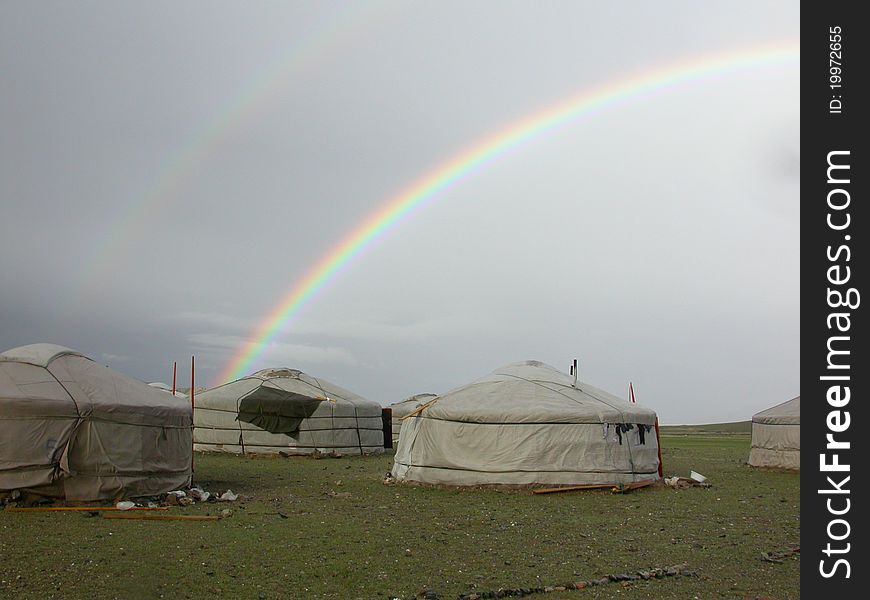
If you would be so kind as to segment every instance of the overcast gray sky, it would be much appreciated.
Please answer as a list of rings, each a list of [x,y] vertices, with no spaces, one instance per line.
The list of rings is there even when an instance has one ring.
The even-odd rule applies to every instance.
[[[173,359],[184,364],[196,353],[198,382],[210,384],[292,285],[353,228],[399,193],[458,153],[528,117],[600,85],[694,58],[798,41],[799,2],[721,2],[463,1],[429,2],[2,2],[0,8],[0,350],[41,341],[64,344],[142,380],[170,380]],[[665,424],[738,420],[799,394],[799,72],[794,61],[735,70],[640,96],[541,134],[463,179],[381,235],[320,291],[276,337],[254,366],[298,367],[386,405],[421,392],[446,392],[509,362],[534,358],[564,369],[577,356],[583,380],[623,397],[631,379],[640,402],[656,410]]]

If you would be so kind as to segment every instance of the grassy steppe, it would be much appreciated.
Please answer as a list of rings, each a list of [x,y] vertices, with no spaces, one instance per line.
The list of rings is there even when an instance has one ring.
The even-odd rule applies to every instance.
[[[534,596],[544,598],[752,598],[762,595],[780,599],[799,597],[799,558],[791,557],[778,564],[762,561],[761,552],[784,550],[799,544],[799,474],[750,469],[746,464],[750,436],[736,433],[665,434],[662,439],[665,473],[687,476],[691,469],[706,475],[713,488],[679,490],[654,487],[619,496],[606,491],[534,495],[523,492],[433,489],[381,484],[392,463],[391,456],[331,459],[259,459],[209,455],[196,457],[196,482],[212,492],[230,489],[243,495],[229,518],[214,522],[117,521],[75,513],[0,513],[0,598],[170,598],[406,598],[425,588],[437,592],[439,598],[454,598],[460,593],[511,587],[537,587],[686,562],[699,576],[635,582]],[[227,504],[202,504],[170,511],[174,514],[215,514]]]

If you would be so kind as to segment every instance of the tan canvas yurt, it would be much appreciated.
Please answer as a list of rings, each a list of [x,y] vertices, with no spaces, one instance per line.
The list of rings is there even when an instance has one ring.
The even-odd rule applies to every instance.
[[[608,393],[593,387],[538,361],[526,361],[505,366],[478,380],[440,396],[425,409],[403,421],[392,472],[393,477],[400,481],[455,485],[564,485],[629,483],[658,479],[658,448],[654,427],[656,416],[652,410],[628,403]]]
[[[49,496],[81,501],[153,495],[177,489],[190,484],[192,418],[190,404],[95,362],[73,350],[52,344],[34,344],[13,349],[0,354],[0,491],[23,489]]]
[[[749,464],[758,467],[770,467],[794,470],[800,470],[800,396],[756,414],[752,418],[752,437]]]
[[[204,451],[257,454],[263,453],[308,454],[317,453],[364,454],[382,453],[384,449],[382,407],[334,384],[293,369],[279,368],[264,370],[196,395],[194,416],[195,426],[194,435],[195,449]]]
[[[402,418],[409,414],[423,405],[437,397],[436,394],[426,393],[417,394],[399,402],[390,405],[391,413],[392,446],[395,448],[399,437],[402,422]]]

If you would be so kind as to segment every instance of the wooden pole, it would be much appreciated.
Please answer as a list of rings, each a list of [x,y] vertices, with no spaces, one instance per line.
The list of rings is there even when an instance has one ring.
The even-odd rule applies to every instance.
[[[5,512],[93,512],[116,511],[159,511],[168,510],[170,507],[134,507],[127,509],[122,509],[115,507],[88,507],[83,506],[79,507],[19,507],[7,508]]]
[[[403,421],[411,417],[416,415],[435,403],[440,398],[436,397],[436,398],[420,406],[413,411],[399,419]]]
[[[531,491],[535,494],[546,494],[573,491],[582,490],[609,489],[614,492],[623,493],[634,490],[639,489],[653,485],[655,481],[650,480],[623,484],[594,484],[567,486],[552,488],[538,488]]]
[[[538,494],[544,494],[555,493],[579,490],[610,489],[617,485],[612,483],[610,484],[591,484],[583,485],[567,486],[552,488],[543,488],[533,489],[531,493]]]
[[[195,464],[194,461],[194,445],[193,436],[194,432],[195,402],[195,356],[192,355],[191,360],[191,384],[190,388],[191,410],[191,473],[193,473]]]
[[[635,490],[651,486],[655,484],[656,482],[652,480],[645,481],[624,484],[614,487],[612,491],[615,493],[624,493]]]

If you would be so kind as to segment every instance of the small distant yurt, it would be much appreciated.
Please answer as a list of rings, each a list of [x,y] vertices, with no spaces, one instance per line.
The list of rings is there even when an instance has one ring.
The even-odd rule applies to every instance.
[[[192,419],[190,404],[95,362],[74,350],[51,344],[34,344],[13,349],[0,354],[0,491],[23,489],[47,496],[83,501],[154,495],[174,490],[189,484],[191,479]]]
[[[507,365],[478,380],[440,396],[421,411],[403,421],[392,473],[400,481],[463,486],[476,485],[557,485],[612,484],[658,480],[658,449],[654,425],[657,417],[652,410],[625,401],[589,385],[538,361],[527,361]]]
[[[800,396],[756,414],[752,418],[752,437],[749,464],[756,467],[770,467],[796,470],[800,470]]]
[[[285,453],[290,454],[336,453],[345,454],[371,454],[384,452],[382,406],[324,380],[287,367],[264,370],[196,395],[194,415],[194,449],[203,451],[251,454]]]
[[[187,395],[177,390],[173,392],[171,387],[167,384],[160,382],[151,382],[147,384],[152,387],[167,393],[173,394],[177,397],[182,398],[187,398]]]
[[[426,393],[417,394],[399,402],[390,405],[391,413],[392,447],[395,447],[399,437],[402,423],[401,419],[423,405],[437,397],[436,394]]]

